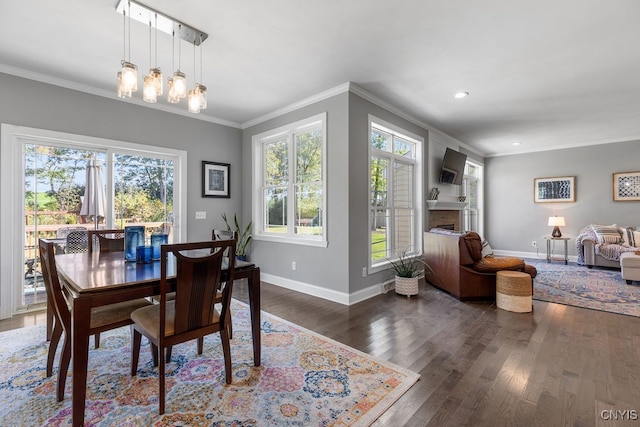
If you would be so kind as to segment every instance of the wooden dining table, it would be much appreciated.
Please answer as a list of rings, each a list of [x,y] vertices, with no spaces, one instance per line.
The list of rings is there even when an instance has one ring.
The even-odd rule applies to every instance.
[[[95,252],[91,253],[62,254],[55,257],[60,282],[71,300],[72,310],[72,367],[73,371],[72,382],[72,426],[82,426],[84,422],[89,342],[89,328],[91,308],[160,294],[160,262],[141,264],[133,262],[125,262],[123,252]],[[260,367],[261,359],[260,307],[260,269],[254,264],[242,261],[236,261],[234,276],[234,284],[238,284],[239,279],[247,279],[253,343],[254,365]],[[175,258],[168,260],[168,277],[175,275]],[[225,281],[229,271],[225,268],[222,273],[221,281]],[[48,308],[47,319],[53,318]],[[47,324],[48,332],[51,326]]]

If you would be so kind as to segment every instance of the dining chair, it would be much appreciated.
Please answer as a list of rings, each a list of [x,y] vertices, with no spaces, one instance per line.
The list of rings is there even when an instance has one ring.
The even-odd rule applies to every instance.
[[[98,250],[102,252],[124,251],[124,229],[112,229],[108,230],[88,230],[88,252],[93,252],[94,250]]]
[[[212,240],[234,240],[237,246],[238,235],[237,231],[226,230],[212,229]],[[232,330],[232,323],[230,315],[228,320],[227,318],[228,334],[230,339],[234,338],[233,337]],[[222,299],[222,292],[220,291],[221,287],[220,287],[216,295],[216,303],[221,303]],[[224,257],[228,259],[230,251],[228,248],[224,253]],[[233,253],[235,258],[235,248]],[[201,345],[200,341],[198,345]]]
[[[88,230],[84,227],[78,226],[70,226],[68,227],[61,227],[56,230],[56,239],[66,239],[66,238],[71,231],[83,231]]]
[[[48,351],[46,371],[47,378],[52,375],[54,358],[61,337],[64,331],[63,348],[60,357],[57,382],[57,399],[60,403],[64,398],[64,391],[71,354],[71,312],[60,282],[55,261],[55,243],[46,239],[39,239],[39,249],[42,271],[47,297],[47,303],[52,305],[54,316],[53,330]],[[91,312],[90,325],[89,335],[131,324],[131,312],[151,304],[145,299],[137,299],[135,300],[93,308]]]
[[[88,232],[87,228],[82,230],[73,230],[68,232],[66,239],[65,253],[80,253],[88,251]]]
[[[152,306],[139,309],[131,313],[133,338],[131,375],[136,376],[142,335],[148,338],[159,359],[154,358],[154,366],[158,366],[159,388],[159,414],[165,414],[165,350],[174,345],[218,332],[220,333],[225,364],[225,382],[230,385],[232,378],[230,343],[226,326],[230,305],[236,259],[231,258],[228,267],[229,280],[223,289],[222,305],[220,313],[215,309],[215,298],[221,279],[223,254],[227,249],[235,253],[235,240],[220,240],[192,243],[161,245],[160,303]],[[169,301],[166,296],[169,290],[167,266],[170,255],[175,262],[175,282],[175,299]],[[202,348],[198,345],[198,354],[202,354]]]

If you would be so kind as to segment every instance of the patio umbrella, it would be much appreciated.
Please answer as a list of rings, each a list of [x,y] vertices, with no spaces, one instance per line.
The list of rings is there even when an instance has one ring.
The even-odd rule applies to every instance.
[[[104,186],[102,182],[102,169],[100,161],[94,159],[88,161],[86,168],[86,178],[85,191],[80,211],[80,215],[89,220],[94,220],[97,229],[99,218],[105,218],[106,202],[106,196]]]

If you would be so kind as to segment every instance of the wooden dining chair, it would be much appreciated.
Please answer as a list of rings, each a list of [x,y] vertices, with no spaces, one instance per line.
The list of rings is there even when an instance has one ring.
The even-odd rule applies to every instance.
[[[53,370],[53,363],[60,338],[64,332],[63,348],[60,357],[57,382],[57,400],[61,402],[64,398],[64,391],[71,354],[71,312],[62,288],[58,274],[54,256],[55,247],[54,242],[46,239],[39,239],[39,249],[42,271],[47,297],[47,303],[52,305],[54,316],[53,330],[49,346],[46,371],[47,377],[51,377]],[[132,323],[131,314],[134,310],[150,305],[146,299],[137,299],[130,301],[93,308],[91,312],[91,318],[86,320],[90,322],[90,335],[128,325]]]
[[[223,296],[221,311],[215,309],[215,298],[221,279],[223,253],[228,249],[235,253],[235,240],[223,240],[192,243],[161,245],[160,304],[138,309],[131,314],[133,339],[131,375],[136,376],[142,335],[148,338],[158,355],[159,385],[159,414],[165,414],[165,350],[174,345],[218,332],[220,333],[225,364],[226,383],[230,384],[232,378],[230,344],[226,326],[230,305],[235,265],[235,258],[230,259],[228,267],[229,279],[222,291]],[[175,257],[175,299],[169,301],[166,296],[169,291],[167,272],[168,256]],[[202,348],[198,345],[198,354],[202,354]]]
[[[91,252],[98,250],[102,252],[124,251],[124,229],[112,229],[108,230],[88,230],[88,251]]]

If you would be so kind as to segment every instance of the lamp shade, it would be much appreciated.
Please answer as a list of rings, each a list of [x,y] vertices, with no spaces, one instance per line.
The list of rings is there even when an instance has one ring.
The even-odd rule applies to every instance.
[[[566,226],[564,217],[552,216],[554,217],[549,217],[548,224],[548,226]]]

